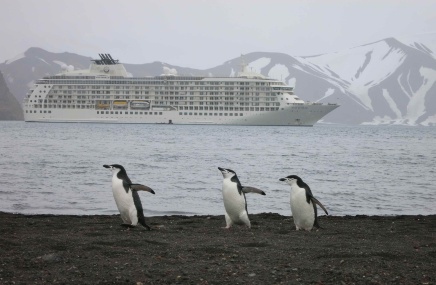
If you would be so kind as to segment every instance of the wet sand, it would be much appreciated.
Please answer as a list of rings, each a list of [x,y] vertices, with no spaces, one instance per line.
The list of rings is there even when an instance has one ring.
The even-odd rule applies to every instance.
[[[252,229],[236,225],[229,230],[223,229],[225,225],[224,216],[166,216],[145,218],[153,230],[147,231],[141,227],[127,230],[121,226],[120,216],[72,216],[8,214],[0,212],[0,284],[196,284],[436,284],[436,215],[426,216],[399,216],[389,217],[371,216],[319,217],[322,229],[310,232],[296,231],[291,218],[272,213],[251,215]]]

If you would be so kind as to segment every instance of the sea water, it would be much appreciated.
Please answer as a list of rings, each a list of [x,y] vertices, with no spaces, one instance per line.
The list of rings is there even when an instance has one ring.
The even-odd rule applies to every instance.
[[[236,126],[212,125],[176,125],[57,123],[30,123],[1,121],[0,126],[0,211],[31,214],[70,214],[79,215],[118,214],[112,194],[111,183],[112,173],[102,164],[122,164],[133,182],[147,185],[156,191],[155,195],[145,192],[139,192],[146,215],[222,215],[224,211],[221,192],[222,176],[217,167],[229,168],[235,171],[243,185],[256,187],[266,191],[266,196],[251,193],[246,195],[249,213],[277,213],[290,216],[290,186],[278,179],[292,174],[300,176],[310,187],[315,197],[319,199],[332,215],[377,215],[436,214],[436,128],[428,127],[382,126],[345,126],[317,124],[313,127]]]

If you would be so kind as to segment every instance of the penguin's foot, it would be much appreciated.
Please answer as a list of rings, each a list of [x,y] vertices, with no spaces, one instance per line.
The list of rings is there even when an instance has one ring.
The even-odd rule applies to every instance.
[[[152,229],[143,221],[139,221],[139,222],[143,227],[149,231]]]
[[[128,229],[136,227],[130,224],[122,224],[119,226],[121,226]]]
[[[147,225],[145,228],[146,230],[151,231],[151,228]]]

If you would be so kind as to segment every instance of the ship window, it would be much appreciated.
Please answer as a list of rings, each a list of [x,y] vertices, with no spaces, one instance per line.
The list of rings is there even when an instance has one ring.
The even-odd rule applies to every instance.
[[[126,114],[128,114],[127,110],[125,113]]]
[[[137,113],[139,112],[135,112],[135,115],[139,114]]]
[[[226,113],[223,114],[226,116],[228,116],[228,114]]]
[[[162,115],[162,112],[159,112],[159,115]]]
[[[190,112],[189,115],[192,115],[192,112]]]
[[[197,113],[194,113],[194,115],[197,115]]]
[[[219,113],[219,116],[222,116],[222,113]]]
[[[143,112],[140,112],[140,115],[143,115]]]
[[[184,115],[187,115],[187,112],[184,112]]]
[[[240,116],[243,116],[243,113],[240,113]]]
[[[113,114],[113,111],[111,111],[110,114]]]
[[[233,114],[236,116],[238,116],[238,113]]]
[[[179,115],[182,115],[182,112],[179,112]]]
[[[115,114],[118,114],[118,111],[115,111]]]
[[[233,116],[233,113],[228,114],[231,116]]]
[[[97,114],[99,114],[99,111],[97,111]]]

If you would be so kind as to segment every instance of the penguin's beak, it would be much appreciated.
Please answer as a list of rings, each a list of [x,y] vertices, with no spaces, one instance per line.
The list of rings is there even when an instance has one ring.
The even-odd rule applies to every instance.
[[[223,168],[219,167],[217,168],[221,171],[225,170]]]
[[[287,179],[283,178],[280,178],[279,181],[285,181]]]
[[[111,168],[110,167],[109,165],[103,165],[103,167],[107,168]]]

